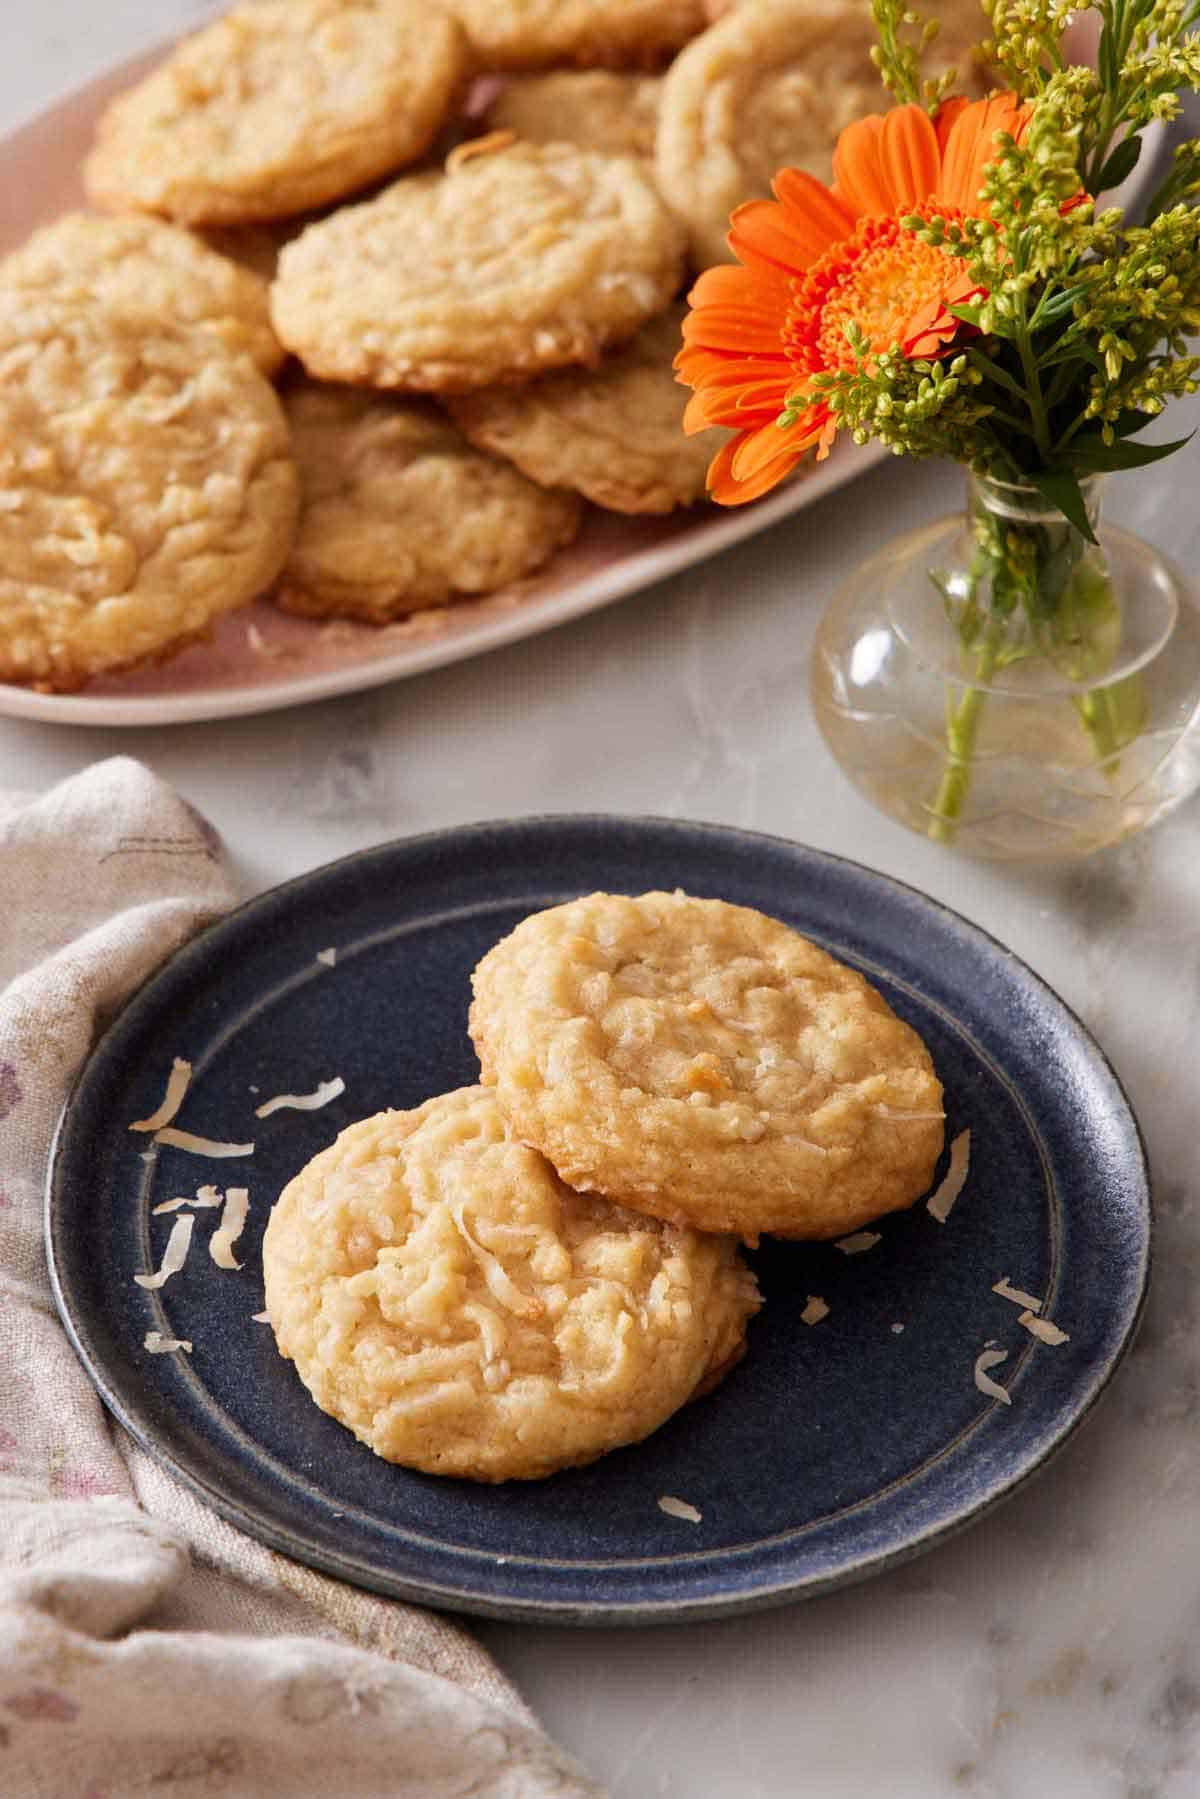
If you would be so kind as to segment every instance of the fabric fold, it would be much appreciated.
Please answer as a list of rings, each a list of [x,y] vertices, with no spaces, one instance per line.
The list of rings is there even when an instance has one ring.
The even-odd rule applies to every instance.
[[[0,794],[0,1786],[13,1799],[120,1799],[131,1793],[304,1799],[601,1799],[599,1788],[551,1741],[470,1633],[445,1618],[344,1586],[247,1538],[204,1506],[107,1416],[55,1313],[42,1241],[42,1191],[52,1132],[81,1064],[102,1028],[169,953],[231,906],[235,896],[216,834],[191,807],[133,758],[101,762],[36,799]]]

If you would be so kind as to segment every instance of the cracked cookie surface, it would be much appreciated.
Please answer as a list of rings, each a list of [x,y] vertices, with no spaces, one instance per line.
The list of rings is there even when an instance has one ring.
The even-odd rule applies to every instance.
[[[488,1481],[537,1478],[645,1437],[699,1390],[707,1389],[741,1353],[745,1324],[758,1305],[757,1287],[731,1241],[655,1223],[566,1188],[542,1156],[508,1138],[492,1093],[470,1087],[436,1097],[411,1112],[385,1112],[349,1127],[290,1182],[271,1213],[263,1248],[267,1309],[278,1343],[315,1400],[383,1458],[429,1472]]]
[[[287,427],[276,393],[244,354],[227,352],[213,334],[90,304],[84,308],[7,291],[0,295],[0,679],[70,692],[95,675],[156,659],[205,633],[214,618],[267,589],[284,561],[296,522],[297,484]]]
[[[0,285],[34,295],[141,313],[210,330],[231,350],[245,350],[266,375],[275,374],[285,356],[270,324],[267,281],[214,250],[191,232],[139,213],[110,216],[73,212],[43,227],[0,263]]]
[[[153,211],[187,223],[232,224],[268,220],[327,204],[423,155],[455,103],[467,73],[468,52],[462,29],[447,13],[414,0],[250,0],[181,43],[160,67],[109,105],[83,169],[88,196],[102,206]]]
[[[541,1149],[566,1181],[655,1216],[746,1236],[837,1237],[888,1211],[906,1207],[928,1190],[944,1132],[941,1088],[924,1044],[864,978],[779,921],[745,907],[673,892],[632,897],[597,893],[530,916],[483,958],[475,972],[470,1028],[483,1070],[516,1137]]]
[[[451,413],[473,443],[508,459],[534,481],[574,488],[600,507],[627,513],[664,513],[700,500],[705,495],[708,464],[728,435],[718,428],[687,437],[682,430],[687,395],[674,378],[672,362],[681,342],[682,306],[676,306],[644,326],[629,343],[605,357],[596,369],[559,372],[520,387],[489,389],[449,401]]]
[[[608,344],[625,340],[675,296],[682,273],[682,236],[638,159],[590,153],[571,145],[515,144],[453,162],[447,171],[402,177],[369,202],[341,209],[282,248],[272,294],[273,323],[281,339],[319,378],[422,391],[462,391],[502,381],[524,380],[550,367],[595,362]]]
[[[301,482],[301,512],[296,537],[274,597],[283,610],[319,617],[340,616],[381,623],[418,609],[496,590],[531,573],[577,534],[581,509],[577,498],[563,489],[541,488],[507,463],[472,446],[432,403],[350,388],[301,381],[288,385],[283,396]]]

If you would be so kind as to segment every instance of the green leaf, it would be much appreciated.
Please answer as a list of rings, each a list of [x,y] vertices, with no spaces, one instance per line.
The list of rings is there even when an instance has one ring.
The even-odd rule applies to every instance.
[[[1100,437],[1077,439],[1061,452],[1062,460],[1081,474],[1087,474],[1131,469],[1149,465],[1174,453],[1190,442],[1194,432],[1187,437],[1167,443],[1141,444],[1118,440],[1107,446]]]
[[[947,309],[952,315],[971,326],[978,328],[982,310],[981,307],[963,304],[950,305]]]
[[[1093,285],[1089,282],[1078,282],[1064,289],[1045,300],[1039,305],[1031,322],[1034,328],[1053,323],[1071,311],[1076,301],[1090,292]]]
[[[981,373],[998,385],[1024,400],[1026,399],[1026,389],[998,363],[977,347],[968,347],[966,352],[969,362]]]
[[[1142,142],[1140,136],[1130,135],[1120,142],[1107,158],[1096,179],[1095,190],[1097,194],[1119,186],[1132,172],[1140,157]]]
[[[1087,541],[1094,544],[1098,542],[1090,522],[1076,472],[1068,467],[1031,472],[1027,478]]]

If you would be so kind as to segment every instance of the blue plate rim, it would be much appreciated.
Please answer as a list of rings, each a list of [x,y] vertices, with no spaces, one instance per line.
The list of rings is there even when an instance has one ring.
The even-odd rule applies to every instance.
[[[1092,1414],[1134,1344],[1147,1299],[1153,1259],[1153,1203],[1148,1155],[1141,1127],[1121,1078],[1092,1033],[1058,991],[995,935],[913,884],[849,857],[776,834],[713,822],[628,813],[581,812],[514,814],[386,840],[319,864],[244,900],[183,943],[138,986],[97,1037],[73,1084],[55,1127],[45,1182],[45,1241],[53,1297],[67,1335],[107,1408],[149,1454],[214,1511],[247,1534],[294,1559],[383,1596],[497,1620],[558,1625],[631,1626],[716,1619],[767,1609],[859,1582],[910,1561],[975,1524],[1020,1490],[1054,1459]],[[330,1552],[260,1510],[239,1504],[162,1437],[108,1376],[75,1316],[60,1274],[58,1180],[60,1150],[78,1093],[111,1034],[152,1004],[160,978],[203,962],[209,942],[244,916],[306,888],[324,876],[401,852],[412,857],[529,830],[551,832],[620,830],[705,840],[721,846],[796,855],[915,903],[970,946],[1002,961],[1060,1018],[1089,1062],[1110,1083],[1132,1135],[1141,1224],[1131,1302],[1119,1322],[1119,1337],[1104,1363],[1088,1371],[1087,1393],[1033,1456],[1018,1463],[1010,1476],[898,1546],[849,1558],[827,1573],[765,1580],[753,1588],[652,1600],[522,1600],[425,1578],[399,1576],[345,1550]],[[753,1544],[665,1559],[717,1563],[758,1547]],[[464,1552],[463,1560],[489,1560],[485,1552]]]

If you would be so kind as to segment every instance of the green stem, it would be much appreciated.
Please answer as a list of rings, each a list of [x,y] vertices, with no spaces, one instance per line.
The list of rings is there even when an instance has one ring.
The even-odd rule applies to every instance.
[[[932,840],[947,845],[953,842],[969,790],[977,735],[985,697],[984,690],[995,674],[1004,631],[1002,621],[991,616],[976,659],[973,681],[953,708],[948,709],[946,729],[947,760],[933,804],[927,833]]]

